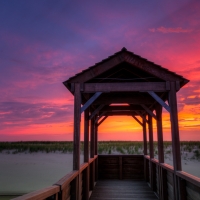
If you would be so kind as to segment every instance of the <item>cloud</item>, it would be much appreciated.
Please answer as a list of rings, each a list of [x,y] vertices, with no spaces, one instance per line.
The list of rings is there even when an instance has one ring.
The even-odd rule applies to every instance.
[[[73,110],[71,105],[61,105],[50,103],[38,103],[32,104],[34,103],[14,102],[4,102],[0,103],[0,119],[1,129],[15,127],[23,127],[36,124],[50,124],[61,123],[67,121],[71,121],[73,113]]]
[[[162,26],[158,28],[150,28],[149,30],[150,32],[154,32],[169,33],[188,33],[194,31],[191,29],[184,29],[181,27],[171,28],[167,28]]]

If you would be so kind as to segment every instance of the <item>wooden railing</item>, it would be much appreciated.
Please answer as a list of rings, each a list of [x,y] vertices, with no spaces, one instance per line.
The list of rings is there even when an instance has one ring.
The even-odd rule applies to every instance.
[[[144,156],[145,175],[145,179],[149,184],[152,189],[157,195],[159,199],[168,200],[174,200],[176,199],[175,188],[175,179],[178,183],[178,185],[179,199],[184,200],[200,200],[200,178],[198,178],[187,173],[183,171],[179,171],[175,173],[173,167],[165,163],[159,163],[157,159],[152,159],[151,160],[149,156]]]
[[[97,176],[100,179],[108,178],[125,179],[129,178],[134,179],[146,180],[149,184],[149,185],[159,198],[165,200],[175,200],[176,196],[174,187],[175,183],[175,179],[179,184],[179,195],[181,200],[200,200],[200,179],[185,172],[181,171],[174,173],[173,167],[165,163],[159,163],[157,159],[152,159],[148,156],[138,155],[101,155],[90,159],[88,163],[84,163],[80,166],[80,170],[73,171],[62,178],[52,186],[48,187],[44,189],[27,194],[14,199],[17,200],[41,200],[45,199],[52,200],[73,200],[77,199],[88,200],[91,193],[97,180]]]
[[[90,158],[89,162],[88,163],[84,163],[80,166],[80,170],[73,171],[62,178],[52,186],[33,192],[27,194],[16,198],[13,199],[15,200],[45,200],[43,199],[52,200],[71,200],[80,199],[84,200],[85,199],[89,199],[92,190],[93,190],[96,179],[95,166],[97,166],[97,160],[98,156],[97,155],[93,158]]]

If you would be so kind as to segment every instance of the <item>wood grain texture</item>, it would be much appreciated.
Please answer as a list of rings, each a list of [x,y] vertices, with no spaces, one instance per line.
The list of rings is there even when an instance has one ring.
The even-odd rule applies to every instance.
[[[98,160],[98,175],[99,179],[136,179],[140,180],[144,179],[144,160],[142,154],[141,156],[131,155],[111,155],[107,156],[103,155],[99,155]]]
[[[146,199],[152,200],[156,200],[157,198],[153,192],[148,186],[146,182],[142,181],[126,180],[100,180],[102,181],[98,181],[91,196],[90,200],[109,200],[113,199],[126,200],[139,200],[148,200]]]

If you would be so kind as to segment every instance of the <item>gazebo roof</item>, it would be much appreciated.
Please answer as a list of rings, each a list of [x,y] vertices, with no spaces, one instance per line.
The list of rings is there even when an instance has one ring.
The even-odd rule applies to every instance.
[[[94,65],[71,77],[63,83],[71,92],[71,83],[77,83],[108,82],[140,82],[147,81],[145,82],[170,81],[180,81],[180,88],[190,81],[181,76],[175,73],[152,62],[129,51],[128,52],[126,48],[122,48],[122,50],[97,63]]]
[[[99,114],[107,113],[107,115],[136,115],[142,112],[146,109],[153,111],[158,102],[158,98],[165,102],[168,98],[168,92],[170,89],[170,82],[175,82],[177,91],[190,81],[175,73],[133,53],[122,47],[122,50],[94,65],[79,73],[65,81],[64,84],[73,95],[74,93],[74,84],[80,83],[81,87],[80,91],[82,96],[81,100],[83,105],[97,92],[101,92],[101,94],[91,105],[95,111],[100,105],[105,107],[99,110]],[[109,104],[124,104],[124,103],[128,104],[130,108],[119,107],[121,106],[109,108]]]

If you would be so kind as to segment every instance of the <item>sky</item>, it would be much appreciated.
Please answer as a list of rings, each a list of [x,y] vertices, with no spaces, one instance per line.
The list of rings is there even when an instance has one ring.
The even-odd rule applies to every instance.
[[[103,0],[99,1],[41,0],[19,0],[15,1],[7,0],[0,0],[0,141],[54,140],[73,140],[73,96],[62,83],[70,77],[104,59],[125,47],[130,51],[181,75],[191,81],[177,93],[178,103],[180,135],[181,140],[200,140],[200,30],[200,0],[165,1],[150,0]],[[132,117],[109,117],[99,128],[99,140],[142,140],[142,129]],[[163,118],[164,140],[171,140],[170,121],[168,112],[164,112]],[[154,123],[154,138],[156,141],[156,127]]]

